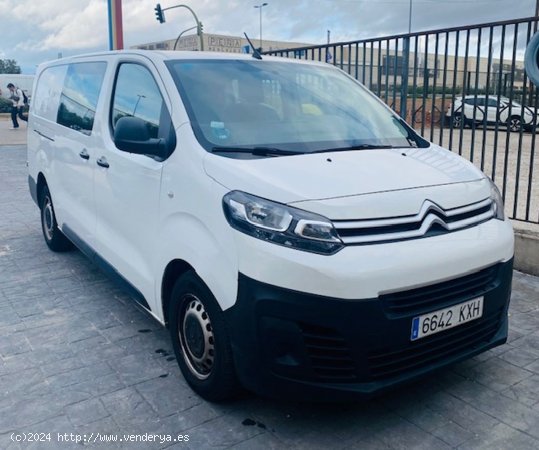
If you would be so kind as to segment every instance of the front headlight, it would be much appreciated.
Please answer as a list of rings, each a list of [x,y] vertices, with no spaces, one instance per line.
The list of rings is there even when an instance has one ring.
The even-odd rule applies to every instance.
[[[223,196],[223,209],[228,222],[234,228],[253,237],[287,247],[320,254],[333,254],[340,250],[343,246],[331,221],[322,216],[261,198],[239,191],[233,191]]]
[[[494,216],[496,219],[505,220],[503,199],[501,194],[499,190],[493,181],[489,179],[491,186],[491,192],[490,196],[493,201],[494,207]]]

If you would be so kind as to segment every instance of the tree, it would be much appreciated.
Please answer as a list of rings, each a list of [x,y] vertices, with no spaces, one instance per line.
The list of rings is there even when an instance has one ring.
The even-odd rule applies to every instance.
[[[15,60],[11,59],[0,59],[0,73],[9,74],[19,74],[21,73],[21,69],[20,67]]]

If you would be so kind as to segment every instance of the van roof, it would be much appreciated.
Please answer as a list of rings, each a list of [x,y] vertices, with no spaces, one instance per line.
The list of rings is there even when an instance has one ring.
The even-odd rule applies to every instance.
[[[47,66],[62,63],[74,62],[84,58],[104,56],[110,57],[117,55],[141,55],[153,60],[167,61],[168,60],[192,60],[196,59],[205,60],[245,60],[254,61],[252,54],[233,53],[190,51],[174,51],[129,49],[127,50],[121,50],[91,53],[78,55],[42,63]],[[327,66],[327,63],[322,62],[262,55],[263,59],[260,61],[271,61],[286,62]]]

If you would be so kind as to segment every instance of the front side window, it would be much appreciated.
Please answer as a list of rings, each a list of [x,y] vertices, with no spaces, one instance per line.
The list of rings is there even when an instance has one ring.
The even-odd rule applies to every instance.
[[[70,64],[67,70],[63,87],[60,98],[60,102],[57,115],[57,123],[64,126],[78,131],[89,136],[92,130],[98,101],[101,88],[106,68],[106,62],[86,62],[80,63]]]
[[[113,129],[120,118],[128,116],[142,119],[145,123],[150,133],[150,138],[156,138],[160,137],[160,126],[169,116],[160,91],[152,75],[147,68],[139,64],[133,63],[124,63],[120,65],[117,76],[112,107],[112,115],[111,119]]]
[[[180,60],[167,63],[182,97],[197,139],[209,151],[218,151],[224,147],[269,147],[287,151],[306,153],[333,149],[350,150],[355,148],[392,147],[408,147],[418,144],[409,138],[414,133],[363,87],[336,68],[287,62],[244,60]]]

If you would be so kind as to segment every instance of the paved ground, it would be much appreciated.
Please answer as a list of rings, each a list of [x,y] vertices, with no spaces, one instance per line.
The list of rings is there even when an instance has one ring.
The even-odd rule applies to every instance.
[[[27,123],[19,120],[19,129],[11,130],[12,124],[11,120],[8,114],[0,114],[0,145],[19,145],[26,144],[26,139],[27,127]]]
[[[58,432],[62,440],[109,434],[124,439],[123,434],[159,433],[163,436],[189,435],[188,443],[147,443],[85,444],[94,448],[190,448],[231,447],[241,449],[292,448],[431,449],[539,449],[539,279],[515,272],[509,343],[402,390],[363,404],[341,405],[304,405],[262,399],[250,395],[227,405],[213,405],[198,398],[185,384],[173,357],[167,334],[158,324],[134,307],[132,302],[77,251],[60,255],[49,252],[42,240],[38,212],[26,189],[25,146],[0,146],[0,449],[35,448],[79,448],[80,444],[58,441]],[[22,440],[22,433],[50,433],[51,442],[13,443],[12,434]],[[46,439],[48,434],[36,435]]]

